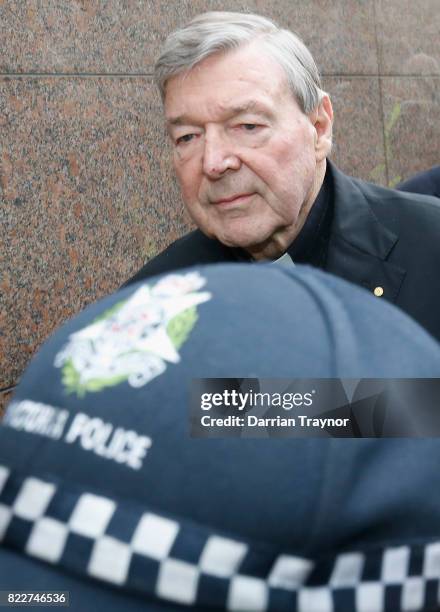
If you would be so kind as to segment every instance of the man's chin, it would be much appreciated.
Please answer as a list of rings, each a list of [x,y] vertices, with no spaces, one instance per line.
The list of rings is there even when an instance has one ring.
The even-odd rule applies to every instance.
[[[274,260],[281,256],[286,250],[287,246],[291,243],[292,239],[288,240],[286,236],[276,231],[257,232],[242,231],[220,231],[210,236],[230,248],[239,248],[245,250],[254,260]]]
[[[239,224],[236,219],[236,223],[231,223],[227,225],[206,227],[199,226],[200,230],[209,238],[217,240],[227,247],[232,248],[240,248],[247,251],[257,251],[261,248],[264,249],[266,245],[272,241],[273,234],[278,230],[271,226],[266,228],[260,227],[249,228],[249,222],[241,221]]]
[[[270,238],[270,236],[256,236],[255,234],[251,235],[244,233],[219,233],[213,237],[229,248],[240,248],[244,250],[256,250],[260,245],[264,245]]]

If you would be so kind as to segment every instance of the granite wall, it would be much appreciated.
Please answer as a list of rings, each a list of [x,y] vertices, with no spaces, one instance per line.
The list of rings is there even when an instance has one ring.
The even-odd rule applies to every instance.
[[[389,185],[439,162],[440,128],[440,13],[437,0],[297,0],[251,0],[247,1],[185,0],[170,2],[155,0],[60,0],[55,3],[29,0],[0,0],[0,216],[1,222],[0,275],[0,407],[36,349],[57,325],[96,299],[114,290],[146,261],[189,228],[169,165],[169,153],[162,122],[160,102],[152,81],[152,66],[165,34],[199,12],[218,9],[253,11],[272,17],[298,32],[310,47],[323,74],[325,87],[332,96],[335,112],[335,144],[333,158],[342,169],[358,177]]]

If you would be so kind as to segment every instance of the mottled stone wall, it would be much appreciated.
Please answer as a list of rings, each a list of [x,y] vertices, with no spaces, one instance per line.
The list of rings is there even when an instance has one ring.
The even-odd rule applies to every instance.
[[[335,143],[333,158],[348,173],[383,184],[392,184],[439,162],[440,128],[440,13],[437,0],[298,0],[233,2],[209,0],[181,0],[173,2],[143,0],[60,0],[55,3],[26,0],[0,0],[0,217],[1,221],[0,278],[0,407],[7,400],[4,391],[14,385],[34,351],[58,324],[101,296],[114,290],[148,259],[189,228],[170,167],[158,96],[152,82],[152,66],[165,34],[203,10],[227,9],[253,11],[270,16],[298,32],[314,53],[335,107]]]

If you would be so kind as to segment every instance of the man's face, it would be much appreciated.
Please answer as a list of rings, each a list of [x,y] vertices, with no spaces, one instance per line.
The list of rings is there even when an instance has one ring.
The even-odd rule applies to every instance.
[[[166,88],[165,113],[174,151],[174,164],[185,204],[194,222],[207,236],[216,238],[225,245],[242,247],[258,258],[273,258],[284,252],[300,230],[319,189],[325,169],[325,155],[320,138],[321,127],[317,127],[316,112],[310,116],[303,114],[288,87],[283,69],[254,43],[236,51],[210,56],[185,75],[178,75],[168,80]]]

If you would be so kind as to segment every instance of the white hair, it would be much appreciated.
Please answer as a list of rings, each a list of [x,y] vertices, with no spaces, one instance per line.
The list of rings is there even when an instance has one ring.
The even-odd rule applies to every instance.
[[[263,49],[285,70],[288,85],[303,112],[307,114],[317,107],[325,93],[322,89],[319,71],[310,52],[298,36],[288,30],[281,28],[271,20],[258,15],[233,12],[207,12],[194,18],[184,27],[171,33],[166,39],[162,52],[155,65],[155,80],[163,100],[165,99],[166,85],[168,79],[178,74],[188,72],[197,64],[206,58],[216,53],[232,51],[257,40],[261,41]]]

